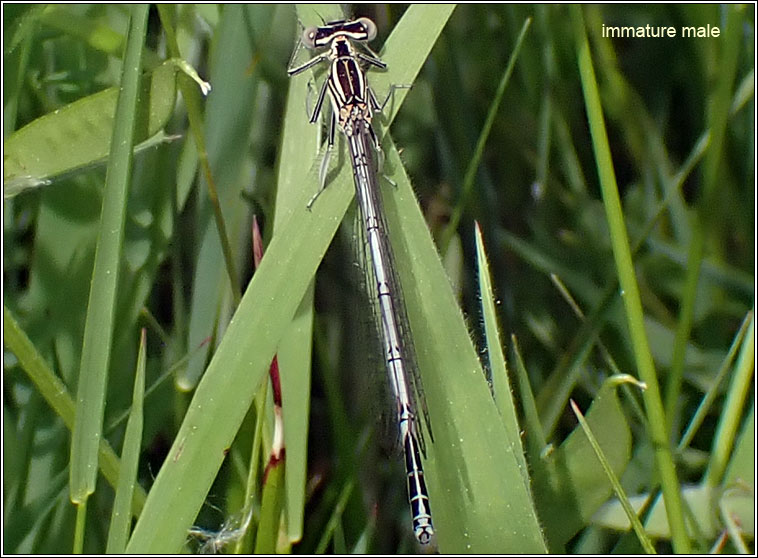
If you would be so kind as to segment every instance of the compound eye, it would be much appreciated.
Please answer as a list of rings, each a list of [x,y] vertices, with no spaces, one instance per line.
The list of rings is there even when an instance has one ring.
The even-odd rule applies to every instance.
[[[313,26],[314,27],[309,27],[304,29],[302,36],[302,41],[307,47],[311,49],[315,48],[315,41],[317,34],[317,27]]]
[[[366,40],[371,41],[375,38],[377,34],[377,30],[376,26],[372,20],[365,17],[361,17],[356,21],[363,26],[366,33]]]

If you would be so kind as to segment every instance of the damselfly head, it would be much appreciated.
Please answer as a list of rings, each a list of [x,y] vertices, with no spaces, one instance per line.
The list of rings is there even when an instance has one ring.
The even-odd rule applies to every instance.
[[[371,41],[377,36],[377,30],[376,26],[372,20],[366,17],[362,17],[355,20],[330,22],[322,26],[312,26],[304,29],[302,37],[302,41],[309,49],[321,48],[329,45],[331,41],[338,37],[342,37],[357,41]]]

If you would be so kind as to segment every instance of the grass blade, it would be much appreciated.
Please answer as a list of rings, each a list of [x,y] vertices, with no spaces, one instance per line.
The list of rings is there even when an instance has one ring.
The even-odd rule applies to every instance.
[[[509,81],[524,39],[531,24],[531,17],[524,22],[509,61],[502,75],[475,148],[463,180],[460,198],[454,209],[449,222],[444,231],[440,240],[441,252],[446,253],[450,241],[458,227],[464,210],[471,195],[477,171],[483,155],[485,145],[493,124],[507,85]]]
[[[396,263],[399,270],[434,432],[434,443],[427,449],[429,456],[425,466],[440,552],[516,552],[545,553],[546,549],[531,498],[523,479],[521,448],[511,446],[458,305],[407,177],[403,171],[396,149],[385,139],[388,166],[396,171],[391,176],[399,188],[386,188],[384,193],[389,229],[396,235],[393,239]],[[491,517],[500,517],[502,522],[492,522]]]
[[[660,474],[667,512],[672,529],[674,547],[677,552],[688,553],[690,547],[685,526],[679,486],[666,427],[666,422],[656,372],[645,331],[642,308],[620,201],[598,90],[580,6],[571,8],[574,21],[577,53],[582,85],[603,197],[623,299],[640,379],[645,382],[648,387],[643,394],[650,427],[650,436],[655,448],[656,462]]]
[[[610,464],[585,418],[574,401],[572,399],[570,403],[575,415],[579,421],[582,428],[604,470],[607,477],[610,480],[615,492],[621,503],[634,530],[638,537],[640,543],[648,554],[654,554],[656,553],[649,538],[645,532],[620,483]]]
[[[287,459],[284,464],[286,529],[290,542],[302,540],[306,495],[308,428],[310,408],[311,370],[314,310],[313,305],[314,285],[311,281],[291,323],[280,342],[277,359],[283,372],[281,384],[283,404],[282,408]],[[304,185],[315,184],[307,180],[312,161],[303,162],[303,154],[317,154],[319,149],[317,143],[318,135],[306,116],[307,88],[297,80],[290,80],[281,139],[280,161],[278,167],[278,184],[273,228],[274,235],[279,234],[283,221],[302,200],[300,194]],[[316,5],[300,5],[298,9],[299,23],[306,27],[320,23],[319,15],[330,19],[339,17],[338,6]]]
[[[145,386],[146,334],[144,328],[141,333],[137,364],[135,375],[132,403],[125,433],[122,454],[122,462],[107,542],[106,553],[111,554],[122,554],[126,546],[131,526],[131,512],[134,488],[137,483],[137,477],[143,427],[143,405]]]
[[[82,504],[94,490],[97,472],[97,454],[101,437],[107,376],[109,366],[118,279],[125,220],[127,192],[131,173],[132,149],[134,142],[135,111],[137,103],[142,51],[147,21],[147,6],[134,6],[131,20],[120,93],[117,105],[112,142],[113,150],[108,166],[98,242],[92,278],[78,384],[76,417],[71,448],[70,490],[71,500]]]
[[[481,229],[477,222],[476,227],[476,238],[479,275],[479,288],[486,339],[487,355],[493,390],[494,398],[509,438],[509,444],[514,450],[514,454],[517,459],[524,478],[525,486],[529,486],[528,468],[521,442],[520,429],[507,370],[505,355],[503,353],[495,306],[491,280]]]

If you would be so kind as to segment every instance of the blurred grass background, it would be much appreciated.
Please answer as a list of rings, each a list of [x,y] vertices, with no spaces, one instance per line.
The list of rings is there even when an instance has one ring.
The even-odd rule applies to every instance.
[[[574,33],[567,6],[463,5],[456,8],[390,130],[436,239],[445,239],[444,261],[476,342],[482,346],[473,221],[479,221],[488,252],[503,339],[515,334],[547,438],[557,446],[576,425],[567,397],[587,408],[610,371],[606,352],[623,372],[637,374],[622,307],[617,300],[592,323],[600,333],[593,348],[581,357],[577,335],[583,323],[550,277],[554,274],[588,316],[617,279],[579,77]],[[738,11],[737,63],[729,94],[731,108],[718,160],[715,194],[705,197],[702,137],[709,129],[725,46],[726,7],[706,5],[594,5],[583,8],[627,230],[633,246],[653,216],[663,210],[634,257],[648,336],[676,443],[708,393],[714,400],[686,450],[675,455],[682,483],[697,483],[709,467],[730,391],[728,382],[714,383],[742,321],[754,306],[755,260],[754,12]],[[216,231],[205,183],[181,98],[165,131],[182,137],[136,154],[127,214],[126,241],[105,415],[105,436],[120,449],[126,423],[118,420],[131,403],[139,327],[147,327],[145,421],[139,481],[147,491],[167,453],[196,383],[234,308],[231,299],[199,301],[196,294],[228,280],[221,252],[208,239]],[[224,97],[207,99],[204,111],[205,141],[242,289],[252,274],[249,223],[254,211],[270,238],[283,114],[289,83],[285,69],[298,32],[294,6],[221,7],[214,5],[172,6],[178,51]],[[95,165],[5,200],[3,210],[4,302],[55,374],[75,393],[105,167]],[[4,4],[4,138],[41,116],[118,83],[129,10],[121,5],[33,6]],[[366,347],[353,342],[352,251],[344,238],[326,255],[316,287],[316,362],[312,388],[307,501],[303,541],[293,551],[313,552],[338,502],[334,446],[340,438],[373,431],[377,405],[372,395],[349,394],[350,362],[365,360]],[[68,500],[69,433],[6,349],[4,356],[4,552],[61,553],[72,549],[74,510]],[[408,514],[399,456],[380,452],[379,482],[351,494],[330,550],[408,551]],[[246,467],[232,451],[195,524],[216,530],[242,509],[234,488]],[[601,25],[649,25],[720,25],[720,39],[602,39]],[[520,30],[529,17],[534,18],[495,117],[470,194],[461,190],[478,138]],[[103,552],[114,492],[101,480],[89,510],[85,551]],[[629,544],[620,530],[589,524],[564,547],[567,552],[604,553]],[[626,488],[643,494],[653,481],[644,427],[630,411],[629,420],[636,441],[631,462],[638,485]],[[377,51],[406,8],[394,5],[357,5],[353,14],[371,16],[380,31],[373,45]],[[146,71],[168,56],[158,11],[151,7],[144,63]],[[668,383],[684,299],[692,304],[691,328],[686,334],[681,384]],[[340,422],[328,397],[336,389],[358,424],[346,434],[329,429]],[[700,226],[704,230],[703,261],[692,262],[690,245]],[[740,429],[753,427],[752,407],[735,417]],[[692,265],[700,267],[695,291],[685,288]],[[695,537],[698,551],[706,551],[715,540]],[[672,550],[664,536],[658,550]]]

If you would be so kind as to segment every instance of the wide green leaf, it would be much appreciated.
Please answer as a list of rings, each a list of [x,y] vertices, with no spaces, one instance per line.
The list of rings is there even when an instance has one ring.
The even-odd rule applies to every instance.
[[[586,524],[595,512],[611,495],[612,487],[583,430],[578,425],[560,447],[547,454],[535,469],[534,491],[537,498],[539,513],[552,549],[558,550]],[[616,393],[617,387],[622,380],[613,377],[608,379],[595,397],[586,417],[614,473],[620,477],[630,459],[631,443],[631,434],[627,420],[620,406]]]
[[[4,143],[4,165],[3,170],[4,194],[6,198],[14,196],[27,189],[48,184],[54,179],[62,175],[85,167],[104,162],[109,154],[119,87],[113,87],[81,99],[37,119],[12,134]],[[169,59],[151,72],[140,77],[139,101],[135,113],[135,144],[144,142],[163,129],[173,112],[176,95],[176,73],[178,68],[186,68],[186,63]]]

